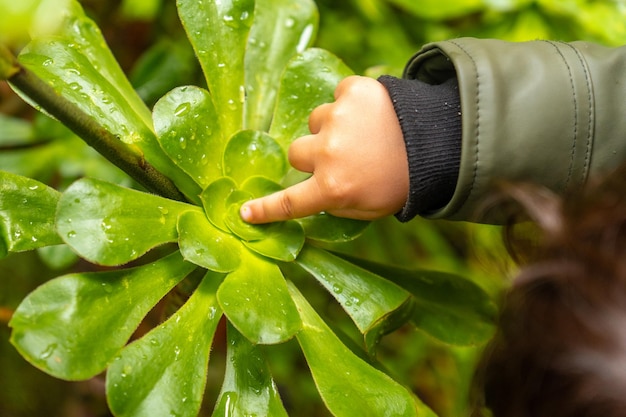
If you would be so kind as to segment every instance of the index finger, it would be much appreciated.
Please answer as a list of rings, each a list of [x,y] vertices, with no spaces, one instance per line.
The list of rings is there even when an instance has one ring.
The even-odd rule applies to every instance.
[[[319,187],[314,177],[310,177],[309,179],[268,196],[246,202],[241,208],[240,213],[243,220],[249,223],[258,224],[287,220],[309,216],[324,211],[327,207],[327,199],[323,198],[320,192]]]

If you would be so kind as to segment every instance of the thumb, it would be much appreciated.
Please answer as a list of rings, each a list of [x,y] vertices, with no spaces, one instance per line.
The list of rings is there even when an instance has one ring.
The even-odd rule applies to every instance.
[[[256,224],[266,223],[280,221],[304,217],[321,212],[326,209],[327,201],[321,194],[317,183],[313,177],[302,182],[270,195],[246,202],[241,208],[240,213],[243,220],[249,223]]]

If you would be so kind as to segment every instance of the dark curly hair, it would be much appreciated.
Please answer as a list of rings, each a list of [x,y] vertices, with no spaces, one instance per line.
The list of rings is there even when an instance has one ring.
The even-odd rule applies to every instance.
[[[508,245],[524,264],[504,297],[497,334],[485,351],[477,372],[475,387],[478,405],[473,415],[486,415],[484,409],[489,409],[494,417],[626,417],[626,165],[599,182],[592,182],[583,190],[561,197],[543,189],[528,185],[508,185],[503,192],[517,204],[537,228],[538,239],[529,239],[522,222],[516,221],[506,228]]]

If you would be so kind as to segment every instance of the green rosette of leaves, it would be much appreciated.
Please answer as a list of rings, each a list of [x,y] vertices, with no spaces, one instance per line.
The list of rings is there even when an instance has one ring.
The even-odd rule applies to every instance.
[[[429,288],[425,279],[420,287],[406,275],[394,282],[382,277],[384,270],[356,264],[315,246],[315,242],[347,241],[358,237],[368,224],[321,214],[304,219],[264,225],[248,225],[240,219],[241,203],[280,190],[302,176],[289,168],[285,151],[293,139],[308,132],[307,117],[314,107],[332,100],[336,83],[351,72],[338,58],[323,50],[311,48],[318,22],[317,10],[312,0],[177,0],[178,13],[203,70],[208,88],[181,85],[160,99],[151,112],[132,89],[96,27],[74,0],[45,31],[39,31],[18,60],[120,140],[140,149],[146,160],[170,178],[190,200],[183,203],[88,177],[77,181],[62,193],[22,177],[1,173],[3,194],[0,198],[0,254],[63,243],[88,262],[114,268],[136,261],[134,266],[58,277],[35,290],[22,303],[11,320],[13,345],[34,365],[56,377],[71,380],[91,378],[107,369],[107,398],[115,416],[196,416],[200,411],[213,335],[221,318],[228,320],[228,366],[214,415],[287,415],[260,347],[298,339],[321,396],[331,413],[337,416],[372,415],[406,416],[433,415],[410,391],[345,346],[316,313],[282,271],[286,262],[308,273],[330,292],[362,332],[364,349],[372,356],[379,338],[411,320],[417,324],[451,307],[454,318],[448,328],[464,328],[463,313],[478,309],[487,324],[492,318],[488,298],[467,280],[449,291],[473,290],[477,301],[455,309],[450,303],[418,313],[419,291]],[[183,280],[196,281],[203,276],[183,306],[166,321],[141,337],[132,336],[147,313]],[[488,327],[457,333],[451,343],[468,344],[484,341],[489,334]],[[154,248],[170,243],[170,255],[145,263],[140,258]],[[18,201],[34,200],[39,210],[22,217]],[[445,340],[448,332],[439,328],[432,334]]]

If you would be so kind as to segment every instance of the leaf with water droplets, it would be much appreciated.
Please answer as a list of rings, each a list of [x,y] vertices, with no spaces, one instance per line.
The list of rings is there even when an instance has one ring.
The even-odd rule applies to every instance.
[[[276,96],[281,74],[290,58],[310,45],[314,38],[318,23],[318,12],[313,0],[256,0],[255,15],[246,49],[245,62],[246,108],[246,128],[265,131],[269,129],[275,105]]]
[[[186,260],[213,271],[222,272],[230,272],[237,268],[240,263],[240,255],[242,248],[240,241],[231,235],[224,232],[218,229],[211,224],[203,213],[189,211],[180,215],[178,221],[179,243],[180,250]]]
[[[311,112],[314,108],[324,103],[332,102],[334,98],[333,94],[337,84],[344,78],[353,73],[341,60],[327,51],[321,49],[311,48],[294,57],[289,63],[282,76],[280,84],[274,116],[269,132],[286,152],[292,141],[301,136],[309,134],[308,125],[308,119]]]
[[[360,259],[348,258],[353,262],[375,273],[387,278],[413,295],[415,308],[410,318],[414,325],[432,336],[446,343],[463,346],[478,345],[485,342],[492,337],[495,327],[497,308],[492,299],[486,291],[466,277],[459,275],[440,271],[424,270],[412,270],[393,267]]]
[[[24,357],[35,366],[56,377],[71,380],[87,379],[103,371],[128,340],[146,315],[162,297],[197,266],[184,261],[178,252],[153,263],[130,269],[105,272],[72,274],[57,278],[42,285],[24,299],[12,317],[10,324],[12,328],[11,342]]]
[[[172,161],[177,165],[199,184],[203,189],[213,181],[222,176],[222,156],[225,144],[219,126],[218,118],[209,92],[201,88],[190,86],[185,86],[172,90],[157,102],[153,111],[154,124],[159,142]]]
[[[271,344],[280,343],[292,338],[302,325],[294,304],[290,296],[284,279],[277,265],[247,251],[242,251],[242,262],[239,268],[228,275],[218,290],[218,300],[230,322],[248,339],[255,344]]]
[[[21,52],[18,58],[21,64],[36,75],[64,98],[75,105],[106,131],[118,137],[124,142],[139,150],[143,158],[174,182],[191,199],[200,192],[199,188],[187,175],[171,162],[160,146],[153,131],[150,111],[135,91],[109,49],[97,25],[85,15],[78,1],[67,1],[67,10],[53,14],[59,21],[36,24],[33,39]],[[49,7],[59,8],[59,4],[54,4],[54,0],[45,0]],[[51,28],[47,31],[41,31],[40,28]],[[50,16],[41,16],[44,20]]]
[[[139,257],[156,246],[178,240],[177,221],[179,215],[187,210],[200,212],[201,208],[93,179],[82,179],[72,184],[61,196],[58,207],[56,221],[58,231],[62,239],[82,257],[92,262],[111,266],[124,264]]]
[[[254,176],[263,176],[271,180],[278,182],[281,180],[287,171],[287,161],[286,154],[275,140],[266,133],[258,131],[245,130],[237,133],[227,143],[224,155],[224,172],[227,176],[232,177],[240,186],[248,178]]]
[[[229,196],[237,189],[237,186],[232,178],[226,177],[222,177],[211,183],[200,195],[207,217],[212,224],[221,230],[226,232],[230,232],[230,230],[226,224],[225,219],[227,211],[229,207],[228,200]]]
[[[360,236],[371,222],[344,218],[333,216],[327,213],[318,214],[297,220],[304,229],[307,238],[324,242],[345,242],[353,240]]]
[[[300,313],[303,323],[302,329],[296,336],[311,370],[315,383],[324,402],[333,415],[339,417],[368,416],[406,416],[435,417],[437,416],[406,389],[387,375],[364,361],[346,347],[317,314],[293,284],[289,282],[289,289]]]
[[[168,320],[125,348],[108,369],[106,381],[107,398],[112,411],[117,417],[170,417],[174,415],[180,417],[196,417],[199,412],[206,384],[207,370],[213,336],[222,314],[215,295],[223,276],[213,272],[208,272],[198,287],[183,307],[174,314]]]
[[[408,321],[413,307],[411,298],[409,293],[395,284],[369,271],[342,259],[322,249],[307,244],[302,250],[296,261],[300,266],[318,280],[336,299],[350,316],[365,337],[366,346],[370,352],[374,351],[378,339],[384,334],[396,329]]]
[[[60,195],[57,191],[35,180],[6,172],[0,171],[0,258],[5,256],[7,252],[14,252],[30,250],[46,246],[60,244],[61,240],[56,231],[54,223],[56,208]]]
[[[288,417],[283,406],[276,386],[271,376],[269,367],[259,347],[251,343],[236,330],[232,325],[228,325],[227,332],[228,339],[226,369],[223,385],[212,417],[233,416],[259,416]]]
[[[215,1],[201,0],[192,2],[188,1],[178,0],[177,5],[180,18],[200,62],[219,117],[224,136],[229,137],[243,127],[243,104],[245,99],[244,74],[244,58],[246,45],[252,23],[254,19],[254,0],[243,0]]]

